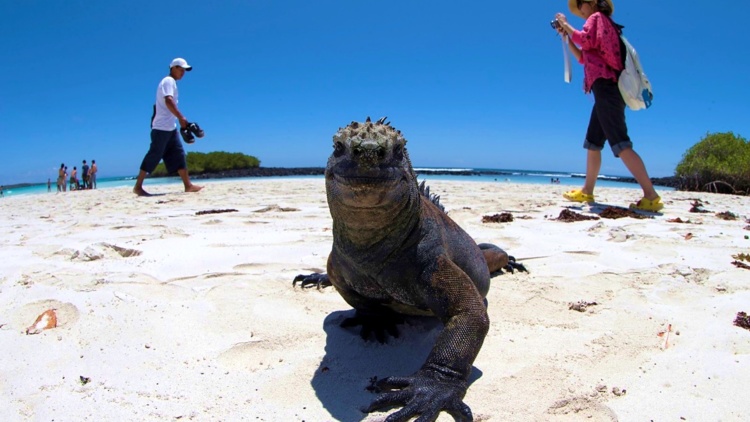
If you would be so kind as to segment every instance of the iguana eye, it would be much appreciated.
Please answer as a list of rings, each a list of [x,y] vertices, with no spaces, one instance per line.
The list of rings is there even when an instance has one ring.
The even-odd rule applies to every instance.
[[[334,156],[337,157],[341,156],[344,152],[345,149],[343,143],[341,142],[335,142],[334,145]]]
[[[393,154],[396,159],[401,159],[403,156],[403,145],[399,144],[398,144],[394,146],[394,149]]]

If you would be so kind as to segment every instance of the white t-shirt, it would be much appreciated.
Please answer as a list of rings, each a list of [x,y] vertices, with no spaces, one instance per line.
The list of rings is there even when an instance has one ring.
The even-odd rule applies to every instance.
[[[176,105],[178,102],[178,91],[176,82],[174,78],[170,76],[166,76],[159,84],[156,91],[155,114],[152,124],[152,129],[171,131],[177,127],[176,122],[176,118],[169,110],[166,105],[165,100],[165,96],[172,96]]]

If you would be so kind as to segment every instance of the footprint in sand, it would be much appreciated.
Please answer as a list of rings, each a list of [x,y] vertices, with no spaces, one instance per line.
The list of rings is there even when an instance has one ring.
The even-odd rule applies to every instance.
[[[594,400],[584,397],[575,397],[577,398],[565,399],[558,401],[548,408],[547,413],[551,415],[559,416],[559,420],[571,420],[570,417],[574,417],[574,420],[583,420],[595,422],[617,422],[618,418],[614,411],[610,408]],[[547,420],[553,421],[558,420],[557,416]]]
[[[672,275],[674,276],[681,277],[689,283],[700,285],[705,285],[709,280],[713,273],[712,270],[704,268],[695,268],[687,266],[676,266],[672,264],[668,264],[666,265],[661,265],[658,267],[669,269],[673,267]]]
[[[236,344],[232,347],[221,354],[218,359],[219,363],[227,368],[246,370],[253,372],[266,369],[270,369],[279,364],[282,348],[276,345],[272,345],[269,341],[261,340],[255,340]]]
[[[254,335],[247,331],[248,341],[238,343],[221,353],[218,357],[218,362],[221,366],[231,369],[243,370],[253,372],[296,364],[310,357],[303,354],[289,353],[295,348],[311,340],[318,333],[310,333],[304,334],[298,333],[285,335],[276,333],[269,333],[269,335],[259,334]],[[263,331],[263,326],[258,328]]]
[[[74,251],[71,256],[71,259],[83,261],[93,261],[105,258],[127,258],[141,255],[143,253],[139,250],[122,247],[107,243],[98,243],[89,246],[82,251],[78,250]]]
[[[189,237],[189,233],[188,235],[184,230],[178,228],[170,227],[166,227],[162,232],[160,238],[162,239],[166,239],[176,237]]]
[[[609,232],[610,238],[607,240],[618,243],[625,242],[632,238],[632,234],[628,233],[624,228],[620,227],[613,227]]]
[[[273,211],[278,212],[291,212],[300,211],[299,209],[291,207],[281,207],[277,205],[271,205],[252,212],[259,213],[264,213]]]

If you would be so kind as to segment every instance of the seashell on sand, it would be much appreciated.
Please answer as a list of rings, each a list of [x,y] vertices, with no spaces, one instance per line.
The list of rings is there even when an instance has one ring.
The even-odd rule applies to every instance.
[[[55,328],[57,325],[57,316],[54,309],[48,309],[37,317],[35,321],[31,326],[26,329],[26,334],[28,335],[41,333],[45,329]]]

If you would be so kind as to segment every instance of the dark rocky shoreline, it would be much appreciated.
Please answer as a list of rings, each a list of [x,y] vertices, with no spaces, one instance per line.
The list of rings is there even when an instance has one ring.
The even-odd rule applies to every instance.
[[[253,177],[300,176],[313,176],[324,175],[325,171],[324,167],[279,168],[274,167],[258,167],[258,168],[231,170],[221,172],[205,173],[190,175],[194,179],[213,179],[230,178]],[[487,175],[511,175],[512,173],[508,172],[489,170],[478,171],[472,170],[453,171],[437,170],[416,170],[416,174],[445,175],[472,176]]]
[[[214,179],[231,178],[254,177],[298,176],[314,176],[323,175],[325,171],[325,167],[280,168],[270,167],[257,167],[257,168],[229,170],[220,172],[195,174],[191,174],[191,179]]]
[[[671,187],[679,190],[681,186],[681,179],[676,176],[671,176],[669,177],[651,178],[652,183],[656,186]],[[638,182],[632,177],[617,177],[615,178],[610,178],[606,179],[609,180],[626,183],[630,183],[637,184]],[[585,178],[585,176],[574,175],[571,177],[578,178]]]
[[[192,179],[218,179],[227,178],[260,177],[297,176],[317,176],[324,175],[325,171],[325,167],[303,167],[291,168],[269,167],[258,167],[256,168],[232,170],[220,172],[206,173],[191,175]],[[456,171],[434,170],[416,170],[416,174],[427,175],[446,175],[469,176],[491,175],[504,176],[513,175],[509,172],[490,170],[474,170]],[[679,178],[673,177],[652,178],[653,185],[679,188]],[[627,183],[637,183],[633,177],[622,177],[609,180]],[[572,176],[575,177],[584,177],[582,176]]]

